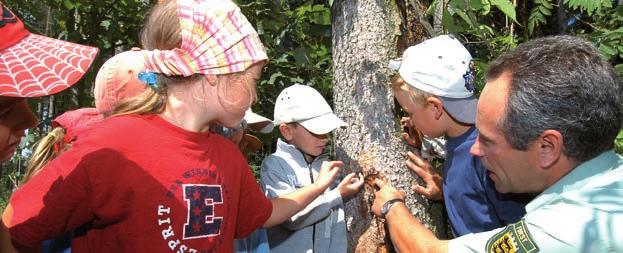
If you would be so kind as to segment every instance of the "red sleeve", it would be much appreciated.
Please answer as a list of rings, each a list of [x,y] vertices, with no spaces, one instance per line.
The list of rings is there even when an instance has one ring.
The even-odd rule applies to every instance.
[[[76,227],[85,223],[92,217],[88,199],[90,190],[89,185],[89,180],[81,153],[76,150],[72,149],[52,161],[27,183],[19,187],[17,191],[12,195],[10,202],[13,208],[13,216],[6,221],[12,238],[18,243],[30,247],[37,245],[44,240],[58,236]]]
[[[236,231],[235,238],[241,238],[245,237],[255,230],[261,227],[269,218],[272,212],[272,203],[264,196],[249,167],[246,165],[242,174],[240,196],[237,219],[236,226]]]

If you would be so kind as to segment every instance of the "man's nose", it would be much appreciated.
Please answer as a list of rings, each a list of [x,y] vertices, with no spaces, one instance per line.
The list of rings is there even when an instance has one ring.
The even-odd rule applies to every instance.
[[[474,143],[471,147],[470,149],[470,153],[474,156],[478,156],[478,157],[482,156],[482,152],[481,148],[480,139],[478,136],[476,140]]]

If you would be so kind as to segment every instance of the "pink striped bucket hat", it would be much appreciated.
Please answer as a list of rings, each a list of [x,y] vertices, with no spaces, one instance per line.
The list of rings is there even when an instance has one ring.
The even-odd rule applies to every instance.
[[[229,0],[176,0],[181,30],[182,42],[180,48],[169,50],[153,50],[146,55],[146,70],[170,76],[190,76],[194,74],[229,74],[243,71],[255,63],[268,59],[266,52],[255,30],[237,6]]]

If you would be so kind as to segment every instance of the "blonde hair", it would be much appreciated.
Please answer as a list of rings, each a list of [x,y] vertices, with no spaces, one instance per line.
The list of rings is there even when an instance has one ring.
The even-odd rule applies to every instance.
[[[59,126],[55,128],[49,133],[34,144],[33,145],[33,154],[31,158],[28,163],[25,173],[20,183],[23,184],[30,180],[33,176],[37,174],[48,162],[55,158],[63,151],[63,147],[57,146],[63,142],[66,134],[65,128]]]
[[[176,1],[161,1],[153,7],[141,33],[141,43],[144,49],[151,50],[155,49],[164,50],[168,50],[179,47],[182,43],[181,30],[178,17]],[[125,100],[115,107],[111,114],[112,116],[116,116],[132,114],[157,114],[163,112],[166,106],[167,88],[170,84],[179,81],[180,77],[167,77],[159,74],[158,79],[158,87],[157,91],[151,88],[146,89],[138,96]]]
[[[141,33],[141,43],[144,49],[149,50],[168,50],[180,47],[182,43],[181,28],[176,1],[160,1],[151,11],[147,20]],[[138,96],[127,100],[121,103],[113,110],[112,115],[117,116],[132,114],[157,114],[162,113],[166,109],[167,95],[167,90],[174,85],[183,85],[189,82],[195,82],[205,77],[199,73],[188,77],[180,76],[172,76],[158,75],[157,89],[147,89]],[[225,105],[234,103],[224,98],[230,95],[229,91],[234,89],[235,85],[244,85],[244,78],[248,78],[244,72],[240,72],[216,76],[217,82],[228,81],[232,82],[225,85],[220,85],[217,95],[220,103]],[[246,93],[253,93],[248,87],[244,87]],[[228,76],[230,78],[223,79]]]
[[[392,79],[392,89],[395,94],[402,92],[406,94],[410,98],[411,102],[419,106],[424,106],[428,98],[433,97],[438,97],[431,93],[423,91],[414,87],[410,85],[406,82],[398,75]]]

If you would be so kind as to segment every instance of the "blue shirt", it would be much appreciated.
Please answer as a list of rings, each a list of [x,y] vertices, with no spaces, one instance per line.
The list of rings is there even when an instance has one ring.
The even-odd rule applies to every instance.
[[[450,253],[479,252],[498,252],[501,248],[509,252],[574,253],[593,252],[623,252],[623,220],[623,159],[611,150],[605,152],[594,158],[581,164],[548,188],[526,206],[527,213],[523,219],[514,224],[487,232],[471,234],[450,240],[448,247]]]
[[[234,242],[234,253],[266,253],[270,252],[266,230],[267,229],[260,228],[255,231],[248,236],[244,238],[240,239],[236,239]]]
[[[519,194],[502,194],[497,192],[480,159],[471,155],[470,150],[478,135],[478,131],[473,126],[466,133],[454,138],[448,138],[446,145],[447,154],[443,170],[443,191],[445,204],[453,232],[456,236],[492,230],[519,221],[525,213],[525,206],[531,198],[527,195]]]

